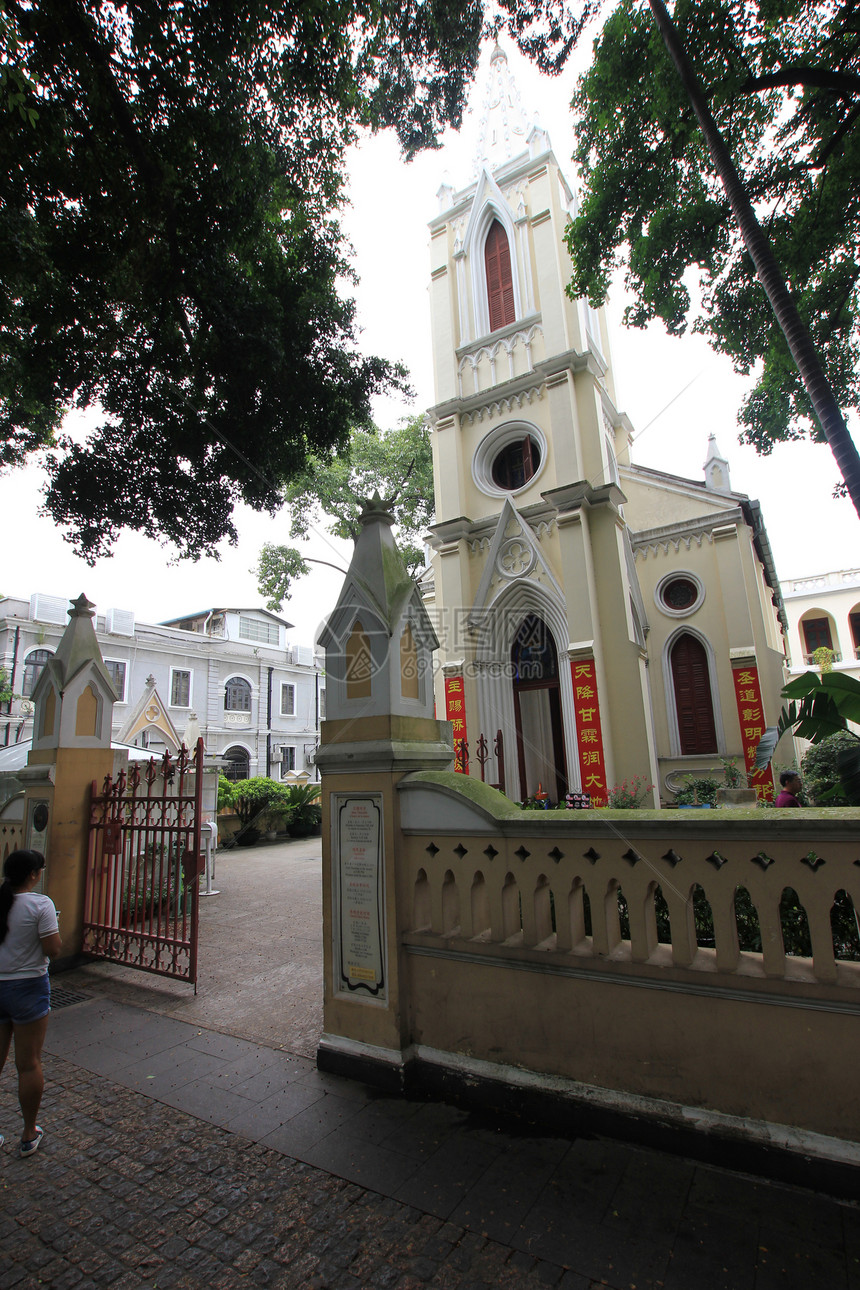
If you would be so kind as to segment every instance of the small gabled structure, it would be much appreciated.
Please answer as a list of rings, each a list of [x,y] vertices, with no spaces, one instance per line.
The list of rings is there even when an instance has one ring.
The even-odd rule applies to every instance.
[[[90,790],[127,763],[127,754],[111,748],[112,710],[118,697],[102,656],[93,622],[95,607],[83,594],[71,604],[68,623],[54,655],[45,664],[34,687],[34,738],[27,765],[18,774],[25,787],[24,817],[25,845],[46,854],[44,889],[62,913],[63,960],[70,961],[80,952],[82,944],[84,894],[88,859]]]
[[[159,694],[154,676],[151,674],[147,677],[145,689],[129,714],[118,735],[119,742],[132,743],[141,735],[153,731],[172,753],[178,752],[182,742]]]
[[[83,595],[71,603],[68,624],[55,654],[47,661],[38,678],[32,696],[35,707],[34,737],[30,763],[52,760],[54,751],[60,748],[110,748],[112,710],[118,696],[103,660],[94,627],[95,605]]]
[[[432,658],[438,642],[421,595],[397,550],[391,530],[395,519],[377,492],[367,503],[360,519],[361,529],[341,593],[318,638],[326,654],[328,724],[386,716],[433,719],[433,691]]]

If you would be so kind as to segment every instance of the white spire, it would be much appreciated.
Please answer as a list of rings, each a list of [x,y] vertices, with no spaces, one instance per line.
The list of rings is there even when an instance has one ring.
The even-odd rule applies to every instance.
[[[728,461],[721,453],[717,444],[715,436],[712,432],[708,440],[707,458],[704,466],[705,484],[708,489],[720,492],[731,492],[731,487]]]
[[[529,131],[529,124],[521,105],[519,92],[508,64],[506,55],[497,42],[491,56],[489,71],[485,85],[474,164],[474,175],[479,175],[485,166],[491,171],[525,150]]]

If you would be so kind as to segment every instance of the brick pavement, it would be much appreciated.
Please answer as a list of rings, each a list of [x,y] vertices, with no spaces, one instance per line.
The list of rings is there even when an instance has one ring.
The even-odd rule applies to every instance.
[[[584,1143],[558,1149],[579,1152],[575,1182],[541,1195],[541,1211],[505,1240],[492,1238],[485,1229],[535,1202],[534,1180],[515,1168],[489,1180],[482,1197],[486,1212],[452,1220],[379,1193],[177,1109],[56,1055],[46,1056],[45,1141],[38,1155],[22,1162],[8,1141],[0,1156],[0,1288],[24,1290],[111,1286],[126,1290],[229,1290],[239,1286],[294,1287],[309,1290],[399,1290],[599,1290],[860,1290],[860,1209],[800,1189],[781,1187],[619,1144]],[[0,1123],[11,1138],[19,1121],[8,1071],[0,1089]],[[598,1280],[583,1270],[601,1264]]]
[[[424,1290],[546,1289],[589,1290],[588,1279],[304,1164],[82,1070],[69,1061],[46,1057],[45,1142],[35,1158],[19,1161],[8,1141],[0,1156],[2,1203],[0,1207],[0,1285],[6,1290],[111,1286],[118,1290],[225,1290],[249,1286],[344,1290]],[[0,1095],[0,1116],[7,1132],[17,1123],[17,1111],[7,1072]]]

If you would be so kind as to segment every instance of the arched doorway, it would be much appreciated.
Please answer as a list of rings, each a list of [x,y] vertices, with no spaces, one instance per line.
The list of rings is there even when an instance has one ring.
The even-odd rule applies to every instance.
[[[520,788],[522,798],[534,795],[540,785],[555,801],[562,801],[567,791],[567,774],[561,705],[558,655],[552,636],[543,620],[530,613],[521,623],[511,649],[511,657]]]
[[[222,755],[224,762],[221,773],[232,782],[249,778],[250,772],[250,755],[247,749],[239,745],[234,745],[225,750]]]

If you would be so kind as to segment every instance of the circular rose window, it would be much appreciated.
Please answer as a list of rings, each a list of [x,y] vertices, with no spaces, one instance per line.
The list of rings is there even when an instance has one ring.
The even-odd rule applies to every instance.
[[[539,444],[532,438],[527,436],[522,439],[516,440],[506,445],[495,458],[492,464],[492,479],[497,486],[506,491],[514,491],[524,486],[535,474],[540,464],[541,456]]]
[[[547,445],[543,434],[535,425],[519,421],[506,423],[487,434],[477,448],[473,461],[473,478],[483,493],[496,497],[518,492],[530,485],[541,473],[546,463]]]
[[[663,612],[673,616],[681,617],[696,611],[704,599],[704,586],[694,574],[672,574],[663,578],[657,586],[655,594],[656,601]]]
[[[692,582],[687,579],[678,578],[671,581],[663,588],[663,598],[668,607],[678,610],[691,608],[698,596],[698,589]]]

